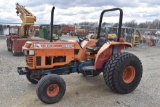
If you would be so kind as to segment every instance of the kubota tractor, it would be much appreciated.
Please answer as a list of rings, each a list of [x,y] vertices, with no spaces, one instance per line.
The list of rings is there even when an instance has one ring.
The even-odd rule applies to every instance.
[[[121,36],[121,30],[123,13],[122,9],[118,8],[112,8],[114,9],[103,10],[100,16],[98,32],[97,39],[88,39],[84,37],[78,37],[79,41],[73,40],[64,40],[52,41],[52,36],[49,42],[27,41],[23,47],[23,51],[25,55],[26,59],[26,63],[27,67],[18,67],[17,70],[20,75],[25,74],[28,80],[32,83],[36,84],[38,83],[36,92],[39,99],[45,103],[49,103],[49,104],[57,102],[64,96],[66,89],[66,85],[64,80],[58,75],[68,74],[78,72],[76,73],[81,73],[86,76],[98,76],[102,71],[105,83],[114,91],[118,93],[125,94],[132,92],[138,85],[141,79],[142,75],[142,66],[141,62],[138,57],[130,53],[120,51],[125,47],[132,47],[131,43],[124,42]],[[119,22],[118,37],[116,41],[112,39],[107,39],[104,37],[100,37],[100,34],[102,19],[105,12],[116,11],[118,10],[120,13]],[[55,7],[53,7],[51,14],[51,30],[53,27],[53,16]],[[52,34],[52,29],[50,33]]]

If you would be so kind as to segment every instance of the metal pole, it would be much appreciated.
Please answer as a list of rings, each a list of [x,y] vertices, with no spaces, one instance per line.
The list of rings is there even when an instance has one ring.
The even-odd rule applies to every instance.
[[[53,31],[53,20],[54,16],[53,18],[54,12],[55,7],[53,5],[51,13],[51,18],[50,31],[50,42],[54,41],[53,40],[53,35],[52,37]]]

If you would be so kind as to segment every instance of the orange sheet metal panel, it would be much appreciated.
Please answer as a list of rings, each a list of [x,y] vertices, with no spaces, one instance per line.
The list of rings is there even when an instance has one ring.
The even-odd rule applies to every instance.
[[[35,56],[35,57],[37,56],[41,56],[41,66],[36,66],[37,69],[44,68],[51,68],[55,66],[61,66],[67,64],[71,61],[75,59],[74,52],[74,43],[69,43],[65,42],[67,43],[40,43],[34,44]],[[65,56],[66,57],[66,61],[64,62],[53,63],[53,59],[54,57],[58,57],[59,56],[63,56],[63,57]],[[52,60],[51,65],[46,65],[45,62],[46,62],[45,59],[46,56],[48,56],[52,57]]]

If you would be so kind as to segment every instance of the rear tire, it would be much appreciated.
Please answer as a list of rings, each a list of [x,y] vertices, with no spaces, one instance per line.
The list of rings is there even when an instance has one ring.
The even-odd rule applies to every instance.
[[[9,51],[11,51],[13,50],[9,47],[7,47],[8,52]]]
[[[58,75],[54,74],[50,74],[48,75],[47,75],[43,77],[42,78],[38,83],[36,92],[39,99],[43,102],[49,104],[55,103],[59,101],[64,95],[66,90],[66,85],[64,80]]]
[[[152,46],[156,46],[156,40],[153,39],[151,40],[153,44]]]
[[[17,56],[19,54],[17,53],[16,53],[12,45],[11,49],[13,56]]]
[[[12,51],[9,47],[8,49],[7,47],[8,51]]]
[[[107,85],[114,91],[118,93],[125,94],[132,92],[137,87],[141,80],[142,74],[142,64],[138,57],[130,53],[125,52],[121,53],[121,52],[112,56],[105,65],[103,73],[104,79]]]

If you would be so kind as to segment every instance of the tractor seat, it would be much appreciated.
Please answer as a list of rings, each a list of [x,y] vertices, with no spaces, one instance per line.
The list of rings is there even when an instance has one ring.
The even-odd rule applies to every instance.
[[[102,46],[103,46],[106,41],[106,38],[102,37],[100,37],[96,43],[96,45],[90,46],[86,48],[87,50],[88,51],[92,53],[97,53]]]

